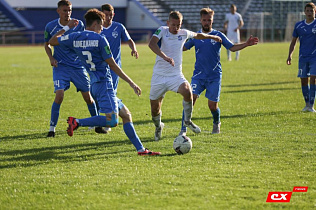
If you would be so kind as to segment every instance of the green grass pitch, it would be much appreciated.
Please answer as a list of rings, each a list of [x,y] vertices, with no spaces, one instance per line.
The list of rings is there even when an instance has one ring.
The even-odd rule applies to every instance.
[[[239,61],[226,62],[226,50],[222,48],[223,79],[220,105],[222,126],[220,135],[211,135],[211,116],[204,93],[199,98],[193,111],[193,121],[201,127],[203,133],[196,135],[189,131],[187,135],[193,140],[193,148],[190,153],[180,156],[173,151],[172,144],[180,129],[182,109],[182,97],[178,94],[167,92],[162,108],[163,114],[162,119],[165,124],[162,141],[157,142],[153,141],[155,127],[151,121],[149,98],[150,83],[155,56],[146,45],[137,45],[141,57],[137,60],[130,56],[130,51],[127,45],[122,46],[123,70],[142,88],[142,95],[138,98],[122,79],[119,85],[119,95],[132,113],[135,128],[145,147],[163,154],[159,157],[139,157],[125,135],[121,123],[107,135],[99,135],[85,128],[79,128],[71,138],[66,133],[66,120],[69,115],[79,118],[89,117],[88,109],[80,94],[72,87],[67,91],[62,105],[55,138],[45,138],[49,127],[50,111],[54,96],[53,92],[52,71],[43,46],[27,47],[0,47],[0,209],[250,209],[313,209],[316,205],[315,163],[316,115],[312,113],[301,113],[304,103],[297,74],[298,46],[295,53],[291,67],[286,65],[289,43],[261,43],[243,50]],[[290,203],[266,203],[267,196],[270,191],[291,192],[294,186],[308,186],[308,191],[304,193],[293,193]],[[190,81],[195,61],[194,50],[183,53],[183,72]]]

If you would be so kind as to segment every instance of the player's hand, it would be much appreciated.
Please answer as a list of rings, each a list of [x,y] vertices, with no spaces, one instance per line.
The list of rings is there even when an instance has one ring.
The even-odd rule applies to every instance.
[[[167,57],[165,57],[164,60],[171,64],[172,66],[176,66],[175,65],[173,58]]]
[[[131,53],[131,55],[137,59],[138,59],[139,55],[137,51],[138,50],[132,50]]]
[[[130,85],[134,90],[134,91],[139,97],[141,94],[141,89],[137,84],[133,83],[130,84]]]
[[[214,35],[213,37],[212,35],[212,39],[216,41],[217,42],[223,43],[222,42],[222,41],[221,37]]]
[[[55,58],[51,58],[53,59],[50,59],[51,66],[58,67],[58,62]]]
[[[291,62],[292,58],[288,57],[287,61],[287,65],[291,65]]]
[[[67,26],[68,24],[69,28],[73,28],[76,27],[79,23],[80,22],[76,19],[72,19],[68,22]]]
[[[259,38],[258,37],[254,37],[251,35],[247,41],[247,46],[250,46],[255,45],[259,42]]]

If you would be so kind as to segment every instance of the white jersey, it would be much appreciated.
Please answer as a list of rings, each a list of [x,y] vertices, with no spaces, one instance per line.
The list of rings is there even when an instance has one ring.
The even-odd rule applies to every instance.
[[[159,56],[157,54],[156,60],[153,71],[154,74],[166,76],[173,76],[182,74],[182,58],[183,46],[187,39],[195,37],[195,33],[191,31],[184,29],[180,29],[178,33],[177,34],[173,34],[169,32],[169,27],[165,26],[160,26],[162,27],[158,28],[154,35],[160,39],[160,48],[163,53],[167,56],[171,58],[173,58],[175,65],[173,66],[169,63]]]
[[[239,13],[235,12],[235,14],[230,13],[226,14],[225,18],[225,22],[228,22],[227,29],[227,36],[233,43],[237,43],[240,42],[240,33],[238,28],[237,32],[234,31],[239,25],[242,20],[242,16]]]

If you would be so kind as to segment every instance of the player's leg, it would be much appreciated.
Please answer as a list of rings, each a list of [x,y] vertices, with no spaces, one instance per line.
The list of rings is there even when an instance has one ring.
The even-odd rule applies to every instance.
[[[192,78],[191,83],[191,87],[193,95],[193,106],[194,106],[196,101],[199,96],[205,89],[205,84],[204,86],[205,81],[203,80],[196,79]],[[183,110],[182,118],[182,122],[181,129],[179,135],[186,135],[187,129],[187,128],[184,124],[184,112]]]
[[[99,112],[104,114],[106,115],[93,116],[89,118],[82,119],[78,119],[71,117],[68,118],[68,122],[69,126],[67,130],[68,134],[68,135],[72,136],[73,132],[73,130],[76,130],[79,126],[88,127],[116,127],[118,123],[118,108],[117,99],[114,93],[113,89],[107,89],[106,87],[107,83],[105,82],[99,82],[92,85],[91,86],[91,93],[95,98],[100,108]]]
[[[166,83],[167,77],[162,76],[153,74],[151,82],[150,97],[151,112],[152,120],[155,126],[155,133],[154,138],[156,141],[160,140],[162,135],[162,131],[164,127],[164,123],[162,122],[161,121],[162,114],[161,109],[162,104],[165,94],[168,90]]]
[[[51,108],[51,113],[50,126],[49,131],[47,135],[47,137],[55,137],[55,129],[57,125],[59,117],[60,109],[64,96],[64,90],[62,89],[55,91],[55,98]]]
[[[122,119],[123,123],[123,129],[126,135],[132,143],[136,149],[139,155],[158,155],[161,153],[159,152],[153,152],[147,149],[143,146],[141,141],[137,134],[133,124],[132,119],[131,113],[127,107],[121,102],[118,102],[122,104],[122,105],[119,104],[119,108],[121,106],[121,107],[119,110],[119,115]]]
[[[211,112],[213,119],[213,127],[212,134],[216,134],[220,133],[220,128],[221,124],[220,117],[220,109],[218,105],[218,103],[220,99],[221,83],[221,79],[217,80],[219,81],[208,81],[206,84],[206,91],[205,95],[207,99],[208,97],[208,106]]]
[[[304,99],[306,105],[305,106],[302,111],[308,111],[310,106],[310,93],[309,80],[310,72],[309,67],[306,62],[299,62],[299,68],[297,77],[299,77],[301,81],[301,86],[302,92]]]
[[[315,90],[316,92],[315,84],[316,76],[312,75],[310,77],[310,107],[309,111],[312,112],[316,112],[314,108],[315,96]]]
[[[55,129],[57,125],[59,117],[60,109],[62,103],[64,98],[64,92],[69,89],[70,85],[70,81],[69,77],[68,72],[63,69],[59,68],[54,68],[53,71],[53,75],[54,89],[55,97],[54,101],[52,105],[51,112],[50,126],[49,131],[47,137],[55,137]]]
[[[193,105],[193,96],[190,84],[186,81],[179,86],[179,87],[177,91],[179,93],[183,96],[183,102],[184,120],[184,126],[189,127],[192,131],[196,133],[200,133],[201,131],[199,127],[192,122],[191,117],[192,119]]]
[[[213,127],[212,134],[216,134],[220,133],[220,124],[221,126],[220,117],[220,110],[218,106],[218,103],[213,101],[208,100],[208,105],[213,117]]]
[[[185,120],[184,119],[184,109],[182,115],[182,120],[181,129],[179,133],[179,135],[186,135],[187,129],[187,128],[184,124]],[[200,95],[194,94],[193,95],[193,106],[194,106],[196,101],[199,96]]]
[[[316,78],[316,62],[310,62],[310,107],[309,111],[311,112],[315,112],[314,106],[315,98],[315,92],[316,90],[315,86]]]
[[[110,113],[106,113],[105,116],[101,115],[89,117],[90,118],[79,119],[72,117],[68,117],[67,121],[68,125],[67,132],[69,136],[72,136],[73,135],[73,131],[78,129],[80,127],[116,127],[118,123],[118,114],[114,112]]]
[[[155,100],[150,99],[151,109],[152,120],[156,128],[155,129],[155,134],[154,138],[156,141],[160,140],[162,135],[162,131],[164,127],[164,123],[162,122],[161,121],[162,111],[161,113],[161,108],[163,100],[163,99],[162,95],[161,97]]]
[[[231,58],[231,52],[228,48],[227,51],[227,60],[229,61],[233,60]]]

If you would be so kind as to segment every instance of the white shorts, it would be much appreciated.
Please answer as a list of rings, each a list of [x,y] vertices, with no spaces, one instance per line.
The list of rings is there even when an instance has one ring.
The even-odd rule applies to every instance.
[[[156,100],[160,98],[160,97],[164,97],[166,92],[169,91],[177,92],[181,84],[182,84],[185,82],[189,83],[188,82],[185,78],[183,74],[175,76],[165,76],[153,74],[151,82],[150,96],[150,100]]]
[[[235,43],[239,43],[240,41],[240,36],[238,32],[230,32],[232,33],[227,33],[227,38],[232,42],[235,44]]]

